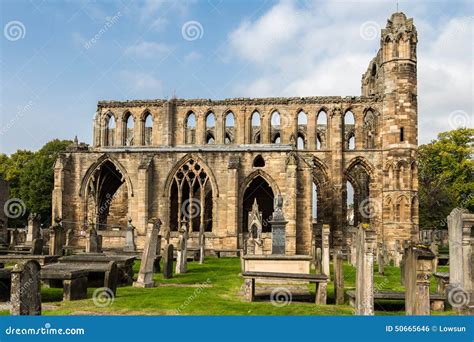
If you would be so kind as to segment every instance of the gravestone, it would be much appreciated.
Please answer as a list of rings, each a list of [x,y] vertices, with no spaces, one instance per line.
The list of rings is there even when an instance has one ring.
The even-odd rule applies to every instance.
[[[315,265],[316,274],[317,273],[322,273],[322,266],[321,262],[322,254],[321,249],[319,246],[317,249],[316,247]]]
[[[63,252],[63,228],[61,224],[62,219],[56,216],[55,221],[55,225],[53,225],[50,229],[50,237],[49,244],[50,242],[49,253],[51,255],[57,255],[62,256]]]
[[[393,255],[394,265],[396,267],[400,267],[400,264],[403,253],[403,251],[402,247],[400,243],[400,240],[396,240],[395,242],[394,251],[394,257]]]
[[[439,250],[437,240],[436,242],[434,238],[430,246],[430,249],[432,252],[434,256],[433,261],[433,268],[432,266],[433,272],[436,272],[438,264]]]
[[[86,241],[85,252],[88,253],[98,253],[100,252],[99,241],[99,237],[95,228],[95,224],[92,222],[90,222],[86,231]]]
[[[133,219],[129,218],[126,230],[125,231],[125,244],[124,251],[130,252],[134,252],[136,251],[136,247],[134,235],[135,228],[132,224],[132,220]]]
[[[180,234],[178,243],[177,254],[176,270],[176,274],[186,273],[187,269],[187,247],[188,233],[187,229],[186,220],[182,220],[182,225],[179,232]]]
[[[357,255],[356,242],[355,242],[357,238],[357,227],[352,227],[350,230],[351,238],[352,236],[351,240],[350,251],[351,249],[350,256],[350,261],[351,265],[355,267],[357,262]]]
[[[174,248],[172,244],[167,244],[164,249],[163,258],[163,278],[165,279],[169,279],[173,277],[173,266]]]
[[[330,228],[329,224],[323,224],[322,227],[322,263],[321,261],[322,267],[322,273],[328,276],[328,282],[330,279],[330,261],[329,240]]]
[[[37,238],[32,241],[31,252],[32,255],[42,255],[43,249],[43,239],[39,238]]]
[[[199,264],[203,264],[204,263],[205,253],[205,240],[204,227],[202,224],[200,228],[199,245],[200,249],[199,254]]]
[[[449,251],[449,279],[448,300],[453,307],[465,314],[471,314],[474,310],[474,281],[473,258],[474,238],[472,238],[472,228],[474,224],[474,215],[466,209],[455,208],[448,217]]]
[[[148,228],[146,234],[144,249],[142,255],[139,274],[138,275],[137,281],[133,283],[133,287],[137,287],[146,288],[154,286],[153,275],[154,262],[156,257],[156,251],[157,239],[160,229],[161,224],[162,224],[160,219],[150,219],[148,223]]]
[[[282,207],[283,207],[283,199],[280,193],[275,199],[274,210],[271,221],[269,221],[272,229],[272,254],[285,255],[286,227],[287,221],[285,220]]]
[[[356,277],[356,290],[355,313],[357,315],[374,315],[374,284],[373,271],[374,255],[376,248],[376,232],[367,224],[360,224],[358,230],[356,241],[357,254]]]
[[[415,245],[413,244],[408,247],[406,251],[405,262],[405,307],[406,315],[430,315],[430,279],[432,272],[433,260],[434,256],[430,249],[421,245]]]
[[[73,228],[69,228],[66,232],[66,239],[65,246],[67,246],[69,247],[73,245],[74,232]]]
[[[11,247],[18,245],[20,243],[19,230],[16,228],[15,228],[11,231],[10,238],[10,243],[9,243]]]
[[[11,272],[11,302],[12,306],[11,311],[11,315],[41,315],[41,287],[40,266],[38,262],[33,260],[16,264]]]
[[[162,252],[161,251],[161,239],[162,241],[161,229],[157,236],[156,253],[156,257],[154,263],[153,272],[156,273],[160,273],[160,262],[162,258],[160,257]]]
[[[343,255],[341,249],[335,249],[333,257],[334,273],[334,283],[335,299],[336,305],[340,305],[344,304],[344,285],[343,262]]]
[[[28,217],[28,228],[27,233],[26,242],[30,243],[35,239],[40,238],[40,236],[41,216],[38,214],[34,213],[30,213]]]
[[[383,244],[379,244],[378,252],[377,254],[378,272],[380,275],[384,275],[384,271],[385,261],[383,249]]]
[[[106,287],[111,290],[111,291],[115,297],[116,293],[116,292],[118,280],[118,270],[117,263],[114,261],[110,261],[108,265],[108,269],[105,274],[104,284],[106,284]]]
[[[255,197],[251,212],[248,213],[248,237],[246,241],[246,254],[253,255],[263,255],[263,246],[262,233],[263,223],[262,214],[259,210],[258,203]]]

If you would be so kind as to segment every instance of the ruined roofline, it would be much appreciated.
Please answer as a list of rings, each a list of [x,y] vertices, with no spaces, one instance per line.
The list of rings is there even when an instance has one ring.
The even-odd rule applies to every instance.
[[[204,99],[174,99],[168,100],[164,99],[146,100],[109,101],[102,100],[98,102],[98,108],[123,107],[132,107],[161,106],[167,102],[175,102],[177,106],[208,106],[231,105],[277,105],[300,104],[327,104],[332,103],[336,104],[343,103],[359,103],[376,102],[380,100],[377,96],[312,96],[310,97],[281,97],[259,98],[232,98],[220,100]]]

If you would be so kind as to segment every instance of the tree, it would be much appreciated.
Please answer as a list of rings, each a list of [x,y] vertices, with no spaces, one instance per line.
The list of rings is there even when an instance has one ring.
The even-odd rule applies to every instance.
[[[51,219],[52,192],[54,185],[54,163],[59,153],[65,150],[67,146],[71,144],[71,141],[61,140],[55,139],[44,145],[39,151],[35,152],[20,150],[5,159],[5,155],[0,155],[0,160],[2,163],[0,167],[0,175],[9,182],[10,192],[10,198],[18,198],[25,204],[26,210],[26,214],[22,217],[13,220],[9,220],[9,225],[14,226],[25,225],[27,214],[31,212],[40,213],[43,224],[49,224]]]
[[[438,228],[445,225],[446,217],[454,207],[464,207],[471,211],[474,211],[474,161],[472,157],[474,138],[474,129],[462,128],[439,134],[437,139],[425,145],[419,146],[419,188],[420,210],[420,227],[425,228]]]

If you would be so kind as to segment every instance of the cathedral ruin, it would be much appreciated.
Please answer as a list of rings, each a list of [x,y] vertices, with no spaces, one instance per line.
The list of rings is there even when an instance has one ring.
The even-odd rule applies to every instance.
[[[345,248],[350,244],[351,228],[361,223],[370,223],[376,231],[378,241],[394,247],[396,241],[410,240],[418,234],[417,131],[417,32],[412,19],[407,19],[403,13],[394,13],[381,33],[380,48],[363,75],[360,96],[339,97],[239,98],[220,100],[194,99],[99,101],[94,120],[92,146],[76,143],[56,161],[53,197],[53,217],[62,217],[64,228],[74,230],[74,244],[84,246],[87,225],[94,224],[102,237],[104,248],[122,248],[125,244],[125,229],[130,218],[135,229],[137,248],[143,248],[148,219],[160,218],[172,241],[177,241],[179,228],[183,220],[189,223],[190,245],[198,246],[200,233],[204,233],[206,249],[241,249],[249,232],[249,215],[255,202],[261,212],[263,253],[270,254],[272,250],[270,223],[276,197],[281,194],[286,225],[285,240],[285,255],[310,254],[313,242],[319,240],[323,223],[330,225],[330,245]]]

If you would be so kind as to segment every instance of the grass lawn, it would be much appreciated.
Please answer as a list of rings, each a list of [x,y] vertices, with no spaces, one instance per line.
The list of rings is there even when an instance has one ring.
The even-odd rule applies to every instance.
[[[328,287],[328,305],[316,305],[311,301],[298,301],[294,300],[288,305],[281,307],[273,306],[269,299],[250,303],[244,301],[240,291],[243,281],[239,276],[240,268],[240,258],[223,258],[207,257],[203,266],[195,262],[188,263],[188,273],[177,275],[173,278],[168,280],[163,279],[162,274],[155,274],[156,287],[147,289],[134,288],[130,286],[118,288],[116,297],[111,305],[104,307],[97,307],[92,300],[93,289],[88,289],[88,299],[75,301],[62,302],[62,289],[42,288],[43,311],[44,315],[186,315],[353,315],[353,309],[346,301],[345,305],[333,305],[334,299],[334,291],[332,282]],[[399,268],[385,266],[385,276],[380,276],[375,269],[374,281],[375,289],[379,291],[395,290],[400,291],[404,290],[400,283],[400,273]],[[404,315],[403,303],[389,302],[376,305],[376,315]],[[346,263],[344,267],[345,285],[346,290],[355,288],[355,268]],[[54,310],[48,309],[47,304],[57,306]],[[138,273],[139,263],[134,265],[136,275]],[[310,290],[314,293],[314,285],[310,285]],[[5,309],[0,314],[10,314]],[[436,288],[432,280],[432,292]],[[453,314],[451,311],[440,314]]]

